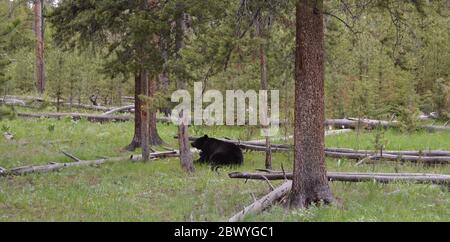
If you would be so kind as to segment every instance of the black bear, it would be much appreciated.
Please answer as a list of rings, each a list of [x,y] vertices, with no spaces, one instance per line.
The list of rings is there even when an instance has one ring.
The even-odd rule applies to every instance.
[[[206,135],[204,135],[190,144],[195,148],[201,150],[200,154],[200,158],[195,162],[204,163],[208,163],[214,166],[229,165],[241,165],[243,162],[243,155],[241,149],[237,145],[219,140],[218,139],[210,138]]]

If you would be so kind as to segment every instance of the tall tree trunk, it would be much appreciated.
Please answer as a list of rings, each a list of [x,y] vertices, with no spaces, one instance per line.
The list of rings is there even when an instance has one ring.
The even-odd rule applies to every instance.
[[[294,131],[295,145],[293,184],[290,196],[290,206],[304,208],[312,204],[321,202],[328,203],[332,202],[334,199],[328,184],[325,165],[324,142],[324,49],[323,45],[324,31],[322,10],[323,4],[323,0],[298,0],[296,8],[296,49],[295,72],[295,127]]]
[[[141,81],[140,72],[138,75],[136,72],[134,81],[135,83],[135,91],[134,95],[135,103],[135,107],[134,128],[134,134],[133,138],[131,142],[125,149],[131,151],[135,150],[135,149],[141,145],[141,141],[140,143],[141,137],[140,131],[141,123],[141,119],[140,115],[141,111],[141,102],[139,98],[139,96],[141,93],[141,84],[140,79]]]
[[[188,128],[184,123],[180,123],[178,127],[178,139],[180,154],[180,160],[182,168],[187,172],[194,172],[195,170],[193,163],[193,159],[192,154],[190,150]],[[179,52],[184,46],[184,35],[186,27],[184,16],[184,2],[178,1],[176,8],[176,34],[175,32],[176,56],[177,60],[181,59]],[[186,82],[187,81],[183,80],[182,73],[177,73],[177,89],[186,89]],[[183,116],[183,113],[179,114]]]
[[[60,102],[61,98],[61,93],[58,91],[56,95],[57,99],[56,111],[59,112],[60,110],[61,100]]]
[[[168,95],[169,90],[170,82],[168,71],[169,52],[168,47],[169,49],[168,42],[168,34],[164,32],[160,34],[160,48],[162,55],[163,63],[164,61],[163,66],[161,74],[159,76],[159,84],[160,82],[159,90],[163,93],[167,95]],[[163,116],[169,117],[171,111],[168,105],[163,107],[159,110],[165,115]]]
[[[149,132],[149,111],[148,106],[146,106],[144,101],[144,106],[143,104],[140,111],[141,127],[140,126],[141,141],[142,155],[143,161],[148,161],[150,152],[149,149],[149,139],[150,141]],[[149,84],[148,71],[144,69],[145,70],[141,70],[140,75],[140,79],[141,91],[142,95],[148,97],[149,91]]]
[[[152,108],[149,112],[149,144],[153,146],[156,145],[161,145],[163,142],[157,131],[157,123],[156,112],[157,111]],[[150,78],[149,81],[149,90],[148,94],[150,98],[153,98],[156,92],[157,86],[156,88],[157,84],[155,78]]]
[[[45,83],[44,60],[44,38],[42,10],[43,10],[43,0],[34,0],[34,22],[35,26],[36,46],[36,66],[37,86],[38,94],[43,95],[45,88]]]
[[[14,2],[10,0],[9,2],[8,13],[8,18],[11,18],[9,19],[13,18],[14,14]]]
[[[266,46],[267,46],[264,42],[259,45],[260,70],[261,91],[262,90],[268,90],[268,70],[267,63]],[[269,136],[265,136],[266,144],[266,150],[265,165],[266,169],[272,169],[272,152],[270,138]],[[257,35],[257,36],[265,41],[266,35],[264,34],[263,17],[264,16],[260,16],[256,25]],[[263,128],[269,128],[268,126],[264,126]],[[266,123],[267,119],[262,122]]]

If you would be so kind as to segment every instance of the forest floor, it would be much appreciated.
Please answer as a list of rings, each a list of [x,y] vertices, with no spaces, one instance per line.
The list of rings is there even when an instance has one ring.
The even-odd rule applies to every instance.
[[[265,182],[229,179],[227,173],[233,171],[254,171],[258,168],[264,168],[264,153],[246,152],[244,165],[236,169],[224,168],[215,173],[206,165],[196,165],[196,172],[190,176],[182,171],[177,158],[155,160],[146,163],[126,161],[111,163],[93,167],[74,167],[57,172],[14,177],[0,177],[0,221],[224,221],[252,202],[251,192],[260,197],[269,192]],[[334,205],[312,208],[308,210],[287,210],[280,206],[275,206],[260,215],[249,217],[247,221],[450,221],[450,194],[447,188],[431,185],[360,183],[335,182],[330,185],[339,202]],[[75,122],[69,119],[55,120],[40,119],[28,120],[17,119],[9,121],[5,120],[0,122],[1,133],[10,132],[15,138],[9,141],[0,135],[0,166],[6,168],[35,164],[46,164],[50,162],[71,162],[69,158],[61,154],[62,149],[82,159],[97,159],[101,157],[116,157],[131,154],[122,150],[130,141],[133,134],[133,122],[100,124],[90,123],[84,120]],[[418,150],[437,149],[450,150],[450,132],[435,133],[419,132],[405,134],[395,130],[386,130],[380,138],[388,150]],[[450,166],[428,166],[394,163],[369,164],[356,167],[354,161],[327,159],[327,170],[332,171],[388,172],[418,172],[450,174]],[[367,132],[344,134],[326,137],[326,147],[343,147],[359,149],[374,149],[376,133]],[[225,137],[244,140],[261,138],[258,129],[231,127],[191,127],[190,132],[192,136],[207,134],[214,137]],[[170,147],[176,147],[176,129],[173,125],[158,124],[160,134]],[[275,153],[273,159],[274,169],[280,170],[281,162],[287,170],[292,166],[292,153]]]

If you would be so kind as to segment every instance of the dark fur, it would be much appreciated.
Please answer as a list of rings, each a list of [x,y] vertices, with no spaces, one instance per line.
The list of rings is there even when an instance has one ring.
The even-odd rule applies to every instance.
[[[200,159],[195,162],[212,164],[213,166],[234,165],[241,165],[243,162],[243,155],[241,149],[237,145],[219,140],[218,139],[210,138],[206,135],[191,143],[192,146],[200,150]]]

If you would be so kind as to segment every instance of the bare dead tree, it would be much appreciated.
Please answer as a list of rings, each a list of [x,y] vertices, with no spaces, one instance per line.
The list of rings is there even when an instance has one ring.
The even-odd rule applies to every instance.
[[[36,79],[36,84],[38,92],[41,96],[44,92],[45,88],[45,81],[44,58],[44,39],[43,16],[43,0],[34,0],[34,29],[36,40]]]

